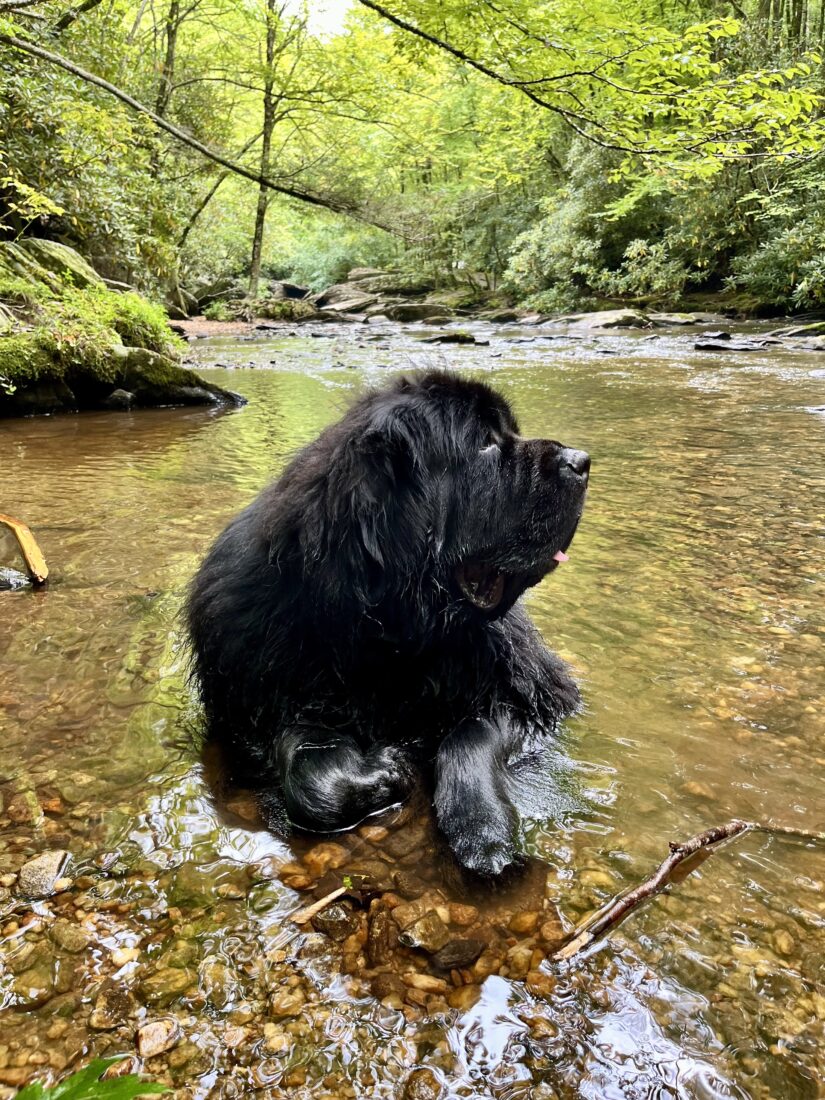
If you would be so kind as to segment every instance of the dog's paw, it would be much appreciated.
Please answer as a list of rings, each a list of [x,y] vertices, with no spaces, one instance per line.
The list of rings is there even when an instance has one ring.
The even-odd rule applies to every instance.
[[[450,821],[439,821],[440,826],[457,861],[464,869],[475,875],[486,878],[498,878],[509,869],[517,867],[523,859],[519,843],[518,816],[512,808],[503,806],[496,808],[499,812],[493,812],[483,815],[468,813],[464,817],[454,816]]]

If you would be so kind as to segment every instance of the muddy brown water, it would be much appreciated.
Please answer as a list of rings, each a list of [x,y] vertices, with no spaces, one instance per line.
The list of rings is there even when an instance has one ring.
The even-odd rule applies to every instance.
[[[208,376],[247,395],[241,411],[167,410],[0,422],[0,508],[34,527],[53,571],[47,591],[0,593],[0,1087],[9,1091],[36,1076],[51,1081],[98,1053],[127,1053],[132,1067],[175,1086],[177,1097],[531,1097],[745,1097],[802,1100],[825,1095],[825,846],[762,835],[737,838],[666,895],[647,904],[587,956],[563,967],[545,961],[555,938],[612,895],[644,878],[666,853],[668,843],[735,816],[816,831],[825,829],[823,513],[825,509],[825,355],[778,350],[720,355],[692,351],[692,336],[672,334],[546,340],[533,329],[473,329],[489,346],[433,348],[416,342],[424,328],[317,328],[195,342],[192,355]],[[532,866],[521,884],[478,898],[451,882],[420,806],[321,848],[306,841],[290,846],[263,831],[242,792],[214,797],[211,776],[192,744],[199,712],[184,682],[185,653],[177,619],[183,588],[205,548],[229,518],[362,388],[397,367],[447,365],[486,376],[511,398],[526,433],[551,435],[592,452],[591,497],[568,563],[529,595],[529,607],[548,639],[577,669],[587,703],[522,795]],[[482,944],[480,958],[439,971],[428,953],[399,943],[398,905],[435,914],[454,942]],[[373,875],[374,892],[344,903],[341,932],[288,919],[352,870]],[[14,873],[34,854],[59,847],[73,854],[59,893],[32,903],[18,897]],[[160,1052],[136,1049],[136,1030],[157,1020]],[[14,564],[11,544],[0,541],[0,564]]]

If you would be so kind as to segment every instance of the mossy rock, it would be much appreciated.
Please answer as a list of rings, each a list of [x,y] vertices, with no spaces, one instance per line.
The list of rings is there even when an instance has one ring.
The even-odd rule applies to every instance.
[[[73,249],[58,242],[36,238],[26,238],[19,242],[19,247],[40,267],[77,287],[104,286],[103,280],[85,259]]]
[[[0,416],[20,416],[87,409],[203,405],[237,406],[246,403],[238,395],[205,381],[192,371],[178,365],[168,357],[144,348],[109,347],[91,363],[74,362],[67,367],[56,354],[40,346],[35,333],[0,337]],[[117,391],[128,396],[130,400],[110,401]]]

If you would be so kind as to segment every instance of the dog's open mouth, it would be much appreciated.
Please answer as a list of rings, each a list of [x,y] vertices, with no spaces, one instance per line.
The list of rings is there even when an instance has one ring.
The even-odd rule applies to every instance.
[[[459,586],[464,596],[473,604],[483,610],[493,610],[498,606],[504,596],[505,586],[505,574],[494,567],[479,562],[469,561],[459,565],[456,574]]]
[[[506,573],[487,563],[471,560],[462,563],[457,567],[455,576],[462,594],[475,606],[484,611],[494,611],[502,602],[506,595],[510,594],[511,600],[519,595],[521,591],[538,582],[545,572],[520,576]],[[552,557],[551,570],[558,564],[568,561],[570,557],[562,550],[558,550]]]

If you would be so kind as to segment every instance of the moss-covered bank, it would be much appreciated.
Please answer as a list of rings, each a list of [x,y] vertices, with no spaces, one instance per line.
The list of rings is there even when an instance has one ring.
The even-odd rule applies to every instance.
[[[79,254],[57,242],[30,239],[0,245],[0,417],[94,408],[126,409],[145,406],[242,403],[238,396],[206,382],[179,364],[184,344],[170,331],[164,310],[132,292],[123,293],[109,288]]]

